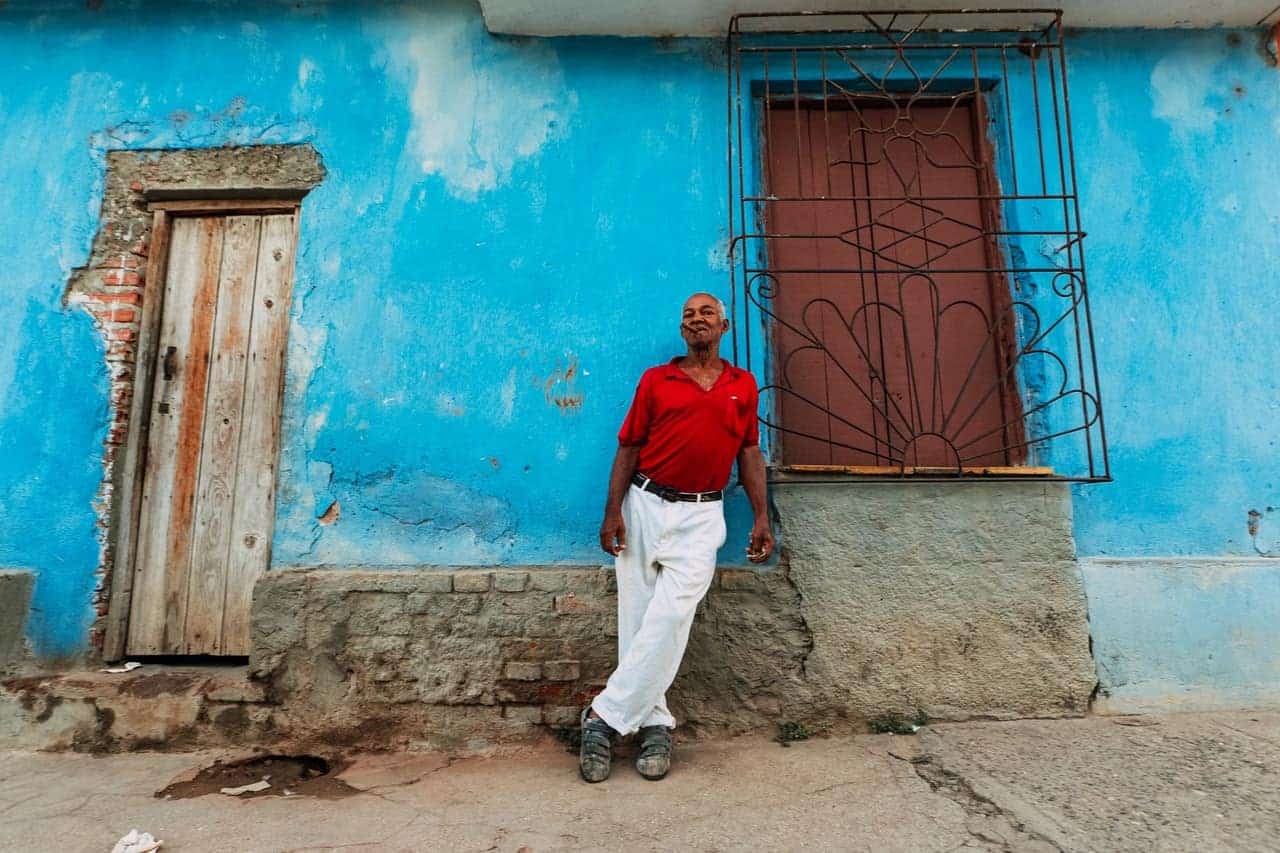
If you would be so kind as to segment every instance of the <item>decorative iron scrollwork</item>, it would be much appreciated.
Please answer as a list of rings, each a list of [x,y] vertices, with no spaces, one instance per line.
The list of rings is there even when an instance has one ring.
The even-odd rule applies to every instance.
[[[1061,480],[1098,481],[1110,479],[1083,255],[1060,17],[1056,12],[759,13],[734,17],[728,37],[734,357],[762,378],[762,422],[769,428],[773,461],[785,466],[797,459],[964,473],[1035,468]]]

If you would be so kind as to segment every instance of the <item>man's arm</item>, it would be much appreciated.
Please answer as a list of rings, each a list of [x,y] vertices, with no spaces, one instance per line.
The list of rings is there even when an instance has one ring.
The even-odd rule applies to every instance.
[[[739,479],[745,490],[753,511],[754,521],[746,556],[754,563],[762,563],[770,556],[775,545],[768,514],[765,467],[764,458],[757,444],[741,448],[737,458]]]
[[[625,548],[626,529],[621,510],[621,503],[637,467],[641,447],[619,445],[610,474],[603,521],[600,530],[600,545],[606,553],[616,556]]]

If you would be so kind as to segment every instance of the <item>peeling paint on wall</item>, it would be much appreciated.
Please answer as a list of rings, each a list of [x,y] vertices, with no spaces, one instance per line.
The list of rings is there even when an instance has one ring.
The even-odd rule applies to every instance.
[[[1189,53],[1185,52],[1164,57],[1152,69],[1150,77],[1154,116],[1169,123],[1176,132],[1212,130],[1218,118],[1218,108],[1209,102],[1222,84],[1217,71],[1223,57],[1219,50],[1203,50]]]
[[[563,136],[577,104],[576,94],[566,89],[556,52],[544,43],[525,39],[497,39],[489,36],[480,19],[468,14],[472,5],[446,1],[417,10],[387,35],[392,61],[410,77],[409,105],[412,121],[408,147],[424,174],[442,177],[450,193],[467,200],[507,182],[516,163],[537,154],[549,140]]]
[[[1274,545],[1268,546],[1263,544],[1266,540],[1263,531],[1263,520],[1272,520],[1275,508],[1267,505],[1264,510],[1250,509],[1247,514],[1246,528],[1255,552],[1260,556],[1270,558],[1280,558],[1280,538],[1277,539]]]
[[[574,414],[583,406],[584,394],[576,388],[580,369],[576,355],[568,354],[566,363],[556,368],[541,384],[546,402],[555,407],[563,414]]]

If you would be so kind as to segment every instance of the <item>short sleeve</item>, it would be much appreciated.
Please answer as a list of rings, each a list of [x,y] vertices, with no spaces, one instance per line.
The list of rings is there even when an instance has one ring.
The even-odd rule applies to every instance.
[[[748,372],[747,376],[751,377],[751,388],[749,396],[748,419],[740,449],[759,445],[758,389],[753,378]]]
[[[627,415],[618,434],[618,443],[622,446],[634,447],[643,445],[647,442],[652,418],[652,409],[648,375],[642,377],[638,385]]]

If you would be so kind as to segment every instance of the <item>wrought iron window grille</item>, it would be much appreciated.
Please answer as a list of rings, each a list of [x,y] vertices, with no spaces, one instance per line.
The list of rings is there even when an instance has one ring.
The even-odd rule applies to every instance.
[[[966,11],[759,13],[734,16],[727,37],[730,267],[734,359],[759,375],[769,450],[775,471],[787,473],[900,474],[929,478],[1036,476],[1093,483],[1110,479],[1087,289],[1060,12],[1052,10],[972,10]]]

